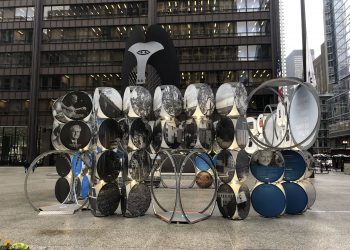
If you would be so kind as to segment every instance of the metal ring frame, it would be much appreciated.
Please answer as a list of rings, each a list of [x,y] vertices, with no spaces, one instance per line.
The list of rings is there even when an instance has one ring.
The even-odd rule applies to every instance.
[[[305,142],[310,139],[319,128],[320,124],[320,115],[321,117],[319,99],[315,90],[313,86],[308,83],[302,81],[298,79],[292,78],[282,78],[280,79],[275,79],[269,80],[263,83],[258,87],[253,90],[248,97],[247,100],[248,105],[256,92],[264,88],[268,88],[275,93],[277,93],[280,98],[282,98],[278,93],[273,87],[288,86],[300,85],[306,87],[315,98],[318,109],[318,120],[315,126],[310,134],[302,141],[291,146],[287,147],[278,147],[283,141],[283,140],[276,146],[271,145],[267,143],[260,141],[257,137],[253,135],[251,131],[248,128],[248,132],[253,142],[257,145],[261,147],[266,147],[272,150],[291,149],[296,148],[294,147],[299,147],[303,148],[301,145]],[[290,123],[289,116],[290,106],[289,109],[286,113],[288,127]],[[295,141],[292,131],[290,131],[293,140]],[[266,134],[263,132],[264,139],[266,140]],[[287,134],[285,132],[284,139],[285,138]],[[274,129],[275,131],[275,124]],[[264,126],[265,129],[265,123]]]
[[[204,153],[196,150],[167,150],[163,149],[158,152],[154,160],[152,169],[151,174],[151,193],[153,198],[155,202],[162,211],[167,213],[171,212],[171,216],[167,221],[168,223],[175,222],[174,219],[176,213],[177,213],[176,209],[179,205],[181,214],[185,219],[187,223],[192,224],[198,221],[195,221],[191,221],[188,215],[183,207],[181,196],[181,179],[183,170],[186,163],[192,157],[190,156],[196,155],[206,162],[210,168],[213,172],[214,176],[214,182],[215,184],[214,189],[214,193],[212,198],[208,205],[202,210],[196,213],[204,215],[199,221],[209,218],[212,215],[216,205],[216,200],[218,185],[218,181],[216,172],[213,161],[209,156],[210,162],[200,154]],[[161,168],[154,163],[158,155],[165,154],[169,158],[174,169],[175,176],[176,182],[176,196],[173,211],[169,211],[162,206],[155,195],[153,185],[154,181],[154,177],[155,171]],[[182,153],[186,153],[186,156],[178,170],[172,155],[173,153],[178,154]],[[154,205],[152,203],[154,214],[157,216],[159,216]],[[208,215],[203,214],[208,210],[212,205],[212,207]]]
[[[65,150],[53,150],[43,153],[36,157],[30,165],[27,172],[25,179],[24,185],[24,189],[25,197],[28,202],[34,210],[40,212],[41,210],[40,208],[36,207],[30,199],[28,193],[27,185],[29,176],[31,172],[35,172],[34,171],[37,167],[37,163],[41,160],[45,158],[46,156],[55,155],[68,154],[72,155],[77,151]],[[66,204],[64,203],[68,201],[66,200],[72,195],[75,200],[76,204],[80,204],[77,201],[77,196],[75,192],[75,188],[74,188],[76,181],[74,175],[73,176],[73,180],[71,183],[70,187],[70,191],[65,200],[62,204]],[[83,203],[79,205],[79,208],[75,210],[75,212],[80,210],[87,204],[89,196],[83,201]],[[89,165],[81,156],[86,151],[80,153],[78,157],[78,158],[83,161],[83,162],[86,166],[90,166]],[[78,160],[76,163],[77,164]]]

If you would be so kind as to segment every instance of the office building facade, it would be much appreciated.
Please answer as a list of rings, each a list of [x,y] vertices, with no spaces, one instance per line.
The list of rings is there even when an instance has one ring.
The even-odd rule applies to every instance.
[[[329,134],[331,146],[333,153],[349,153],[347,149],[350,141],[350,112],[349,107],[350,103],[349,97],[350,69],[349,65],[350,59],[350,38],[349,33],[350,29],[349,10],[350,0],[338,0],[336,1],[324,0],[325,33],[328,62],[328,76],[334,96],[327,101],[328,112],[329,116]]]
[[[50,140],[52,119],[51,110],[52,100],[72,90],[84,90],[90,93],[98,86],[110,86],[120,90],[122,67],[125,43],[129,33],[136,24],[145,30],[150,24],[159,24],[168,32],[176,47],[180,65],[181,90],[185,89],[188,84],[199,82],[207,82],[214,90],[222,83],[232,81],[242,81],[249,91],[266,80],[277,77],[280,57],[279,26],[279,1],[259,0],[211,0],[199,1],[167,0],[125,0],[121,1],[99,0],[9,0],[0,2],[0,136],[1,140],[0,161],[4,164],[19,163],[26,157],[28,130],[28,123],[33,124],[34,117],[38,117],[37,130],[38,151],[43,152],[51,149]],[[272,95],[262,93],[253,103],[251,109],[257,112],[270,102]],[[28,114],[35,103],[36,95],[38,111],[29,118]]]

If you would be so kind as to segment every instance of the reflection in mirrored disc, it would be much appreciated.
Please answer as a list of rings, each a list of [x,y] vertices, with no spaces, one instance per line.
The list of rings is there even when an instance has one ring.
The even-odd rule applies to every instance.
[[[71,165],[70,156],[67,154],[62,154],[60,155],[55,155],[55,162],[56,170],[59,175],[59,176],[64,177],[68,175],[70,173],[71,169]]]
[[[111,215],[113,215],[118,207],[120,199],[120,192],[118,187],[117,184],[113,183],[108,183],[104,185],[103,185],[98,194],[96,204],[97,202],[97,208],[100,212],[102,214],[106,216]]]
[[[289,181],[294,181],[299,180],[299,179],[304,177],[306,170],[306,163],[302,154],[299,152],[291,150],[284,150],[281,152],[284,158],[285,166],[284,180]]]
[[[198,187],[203,188],[208,188],[212,185],[214,180],[213,179],[212,175],[208,172],[206,171],[199,171],[196,176],[196,180],[195,180]]]
[[[91,137],[91,131],[89,126],[85,123],[81,121],[70,121],[63,126],[60,135],[60,140],[65,147],[71,150],[83,149],[85,147],[89,144]]]
[[[162,125],[161,120],[156,120],[153,125],[152,140],[152,146],[156,153],[157,152],[158,152],[161,146],[162,140]]]
[[[220,86],[217,91],[216,98],[216,106],[218,113],[224,116],[236,117],[241,115],[245,115],[247,108],[247,93],[245,88],[243,84],[238,82],[233,82],[229,83],[225,83]]]
[[[163,133],[164,141],[169,148],[175,149],[179,147],[182,141],[182,131],[179,127],[179,123],[175,120],[167,120],[164,122]]]
[[[94,100],[95,98],[97,102],[95,105],[97,108],[97,116],[101,118],[117,118],[121,116],[122,110],[122,100],[121,96],[117,90],[113,88],[107,87],[104,87],[100,88],[96,88],[94,96]]]
[[[140,118],[138,118],[133,121],[132,120],[130,131],[130,136],[132,144],[138,149],[144,149],[148,147],[150,145],[152,137],[152,130],[149,124],[145,122]]]
[[[228,218],[232,218],[234,215],[236,211],[236,205],[237,205],[236,201],[236,197],[234,192],[232,188],[227,184],[221,184],[218,189],[217,196],[217,202],[219,210],[223,217]]]
[[[307,167],[306,168],[305,178],[310,178],[312,176],[315,166],[315,160],[311,153],[307,151],[302,151],[306,164]]]
[[[122,160],[120,156],[115,152],[111,150],[107,150],[107,151],[102,152],[99,156],[97,160],[97,164],[96,166],[98,177],[106,182],[111,182],[117,179],[118,175],[122,168]]]
[[[257,125],[257,120],[252,117],[247,117],[247,126],[250,131],[252,134],[252,135],[256,136],[258,134]]]
[[[125,149],[126,149],[128,145],[129,139],[129,127],[128,120],[126,119],[120,119],[118,122],[120,128],[122,133],[122,138],[121,142],[124,150]]]
[[[185,92],[184,99],[184,107],[186,112],[188,116],[194,116],[198,117],[205,116],[210,116],[213,112],[215,108],[214,95],[209,85],[202,83],[198,83],[196,84],[192,84],[188,86]]]
[[[132,179],[137,181],[140,182],[145,181],[148,177],[151,171],[151,159],[149,154],[144,150],[139,150],[137,151],[132,153],[129,164],[129,172]]]
[[[223,150],[216,156],[215,167],[219,178],[222,182],[227,183],[231,182],[234,177],[236,168],[235,161],[233,155],[227,150]]]
[[[203,149],[204,149],[207,151],[211,151],[214,137],[214,130],[212,121],[208,119],[200,119],[198,123],[198,134],[199,142]]]
[[[310,181],[306,180],[302,180],[302,181],[298,183],[303,187],[307,194],[308,200],[307,208],[311,208],[315,202],[316,198],[316,190],[314,186]]]
[[[289,115],[290,127],[292,138],[295,144],[302,144],[298,147],[302,149],[307,149],[311,147],[314,143],[318,134],[320,117],[320,109],[319,100],[318,96],[316,92],[313,88],[300,85],[298,86],[293,95],[290,104]],[[307,140],[304,142],[302,141]]]
[[[58,179],[55,186],[55,195],[57,199],[60,203],[63,203],[66,199],[68,196],[70,192],[70,187],[71,183],[70,183],[69,179],[61,177],[61,178]]]
[[[236,155],[236,176],[238,181],[241,182],[245,181],[248,178],[249,174],[249,166],[250,158],[249,154],[244,151],[245,150],[240,150]],[[232,152],[235,154],[235,151]]]
[[[297,183],[291,182],[283,182],[282,185],[285,191],[286,199],[287,203],[286,208],[286,213],[291,214],[300,214],[304,212],[307,209],[308,199],[306,192],[302,186]]]
[[[67,149],[62,143],[60,139],[60,136],[62,125],[55,121],[54,120],[53,127],[51,135],[51,142],[53,146],[56,150],[67,150]]]
[[[284,213],[286,206],[286,197],[282,185],[278,184],[279,185],[271,184],[258,184],[253,190],[251,196],[251,202],[253,207],[256,212],[263,216],[268,218],[277,217]]]
[[[262,182],[271,183],[276,181],[282,178],[284,173],[285,167],[284,159],[281,153],[277,151],[265,150],[260,150],[252,155],[250,162],[250,166],[251,172],[256,179]]]
[[[153,104],[153,108],[155,116],[165,118],[174,117],[178,116],[182,112],[183,100],[182,95],[180,91],[176,86],[170,85],[161,85],[163,86],[158,86],[155,91]]]
[[[227,149],[233,144],[235,136],[235,127],[232,120],[230,118],[226,117],[222,117],[218,122],[216,128],[216,140],[220,147],[224,149]]]
[[[90,114],[92,110],[92,101],[90,97],[86,92],[80,91],[73,91],[64,96],[61,105],[64,115],[68,118],[74,120],[82,120],[90,115]]]
[[[195,120],[194,119],[190,119],[185,122],[183,126],[184,126],[184,141],[185,147],[191,149],[191,148],[195,148],[197,141],[198,136],[197,131],[197,125]]]
[[[239,185],[241,186],[240,187],[238,191],[237,198],[237,210],[239,219],[244,219],[249,215],[250,209],[250,192],[248,186],[243,183]]]
[[[107,149],[113,148],[117,148],[121,142],[123,136],[123,132],[121,128],[120,129],[120,125],[116,120],[110,119],[105,119],[100,125],[98,131],[98,136],[99,142],[101,146]]]
[[[209,155],[205,153],[201,153],[200,156],[196,156],[194,160],[196,167],[201,171],[208,171],[210,169],[210,165],[207,164],[212,164],[212,160]]]
[[[133,185],[129,192],[127,200],[127,209],[129,213],[130,213],[132,217],[136,217],[144,215],[147,211],[151,203],[151,193],[147,185],[143,183],[139,183],[134,185]]]
[[[235,131],[235,136],[236,142],[239,148],[244,149],[248,143],[249,139],[249,134],[248,129],[247,122],[246,118],[242,117],[239,117],[237,120]]]
[[[124,95],[123,104],[123,111],[130,117],[139,117],[143,118],[147,117],[150,113],[152,109],[153,100],[151,95],[147,89],[141,86],[128,86],[125,91]]]

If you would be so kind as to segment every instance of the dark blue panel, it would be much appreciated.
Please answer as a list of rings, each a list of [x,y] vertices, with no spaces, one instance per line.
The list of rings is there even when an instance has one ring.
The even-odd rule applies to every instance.
[[[305,173],[306,169],[306,163],[302,155],[299,153],[295,151],[289,150],[281,151],[285,161],[285,169],[284,180],[289,181],[294,181],[299,179],[302,178]]]
[[[88,196],[90,187],[89,178],[86,176],[85,175],[82,179],[81,190],[81,195],[82,199],[86,199]]]
[[[270,184],[261,184],[252,191],[251,200],[252,205],[256,212],[265,217],[276,217],[282,214],[286,206],[286,199],[284,193],[276,185]]]
[[[201,156],[202,157],[198,156],[195,159],[195,163],[197,168],[202,171],[207,171],[209,168],[208,162],[209,163],[211,164],[211,161],[210,156],[204,153],[202,153]]]
[[[275,166],[277,167],[271,166],[264,166],[255,164],[250,166],[251,172],[254,177],[258,180],[265,183],[271,183],[276,181],[282,177],[284,172],[284,168],[283,167]]]
[[[307,195],[305,191],[301,186],[296,183],[290,182],[286,182],[282,184],[285,190],[286,197],[287,203],[286,209],[286,213],[291,214],[299,214],[304,212],[308,203],[308,199]]]

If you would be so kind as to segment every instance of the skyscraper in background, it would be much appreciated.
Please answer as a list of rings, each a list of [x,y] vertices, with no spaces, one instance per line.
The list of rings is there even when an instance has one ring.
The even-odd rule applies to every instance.
[[[17,0],[0,2],[0,162],[4,164],[10,163],[17,164],[24,159],[27,146],[27,132],[30,95],[38,94],[38,145],[41,152],[49,150],[52,120],[51,109],[52,100],[72,90],[83,90],[91,93],[96,86],[110,86],[120,90],[123,57],[126,39],[133,26],[140,25],[145,31],[147,26],[158,23],[167,31],[174,42],[180,64],[181,90],[185,89],[188,84],[199,82],[206,82],[215,90],[222,82],[239,81],[244,83],[248,91],[265,81],[275,77],[280,66],[279,0],[259,0],[206,0],[202,1],[168,0],[128,0],[120,1],[98,0]],[[270,103],[272,95],[264,92],[251,104],[250,111],[261,112],[266,104]],[[31,93],[30,88],[35,82],[38,86],[38,90]]]
[[[334,95],[333,97],[327,100],[329,124],[329,136],[331,139],[331,148],[333,149],[333,153],[345,152],[350,142],[350,115],[349,102],[350,62],[350,38],[349,33],[350,27],[349,10],[350,0],[339,0],[335,1],[331,0],[324,0],[324,6],[325,38],[328,63],[328,74],[329,82],[332,86],[331,88]]]

